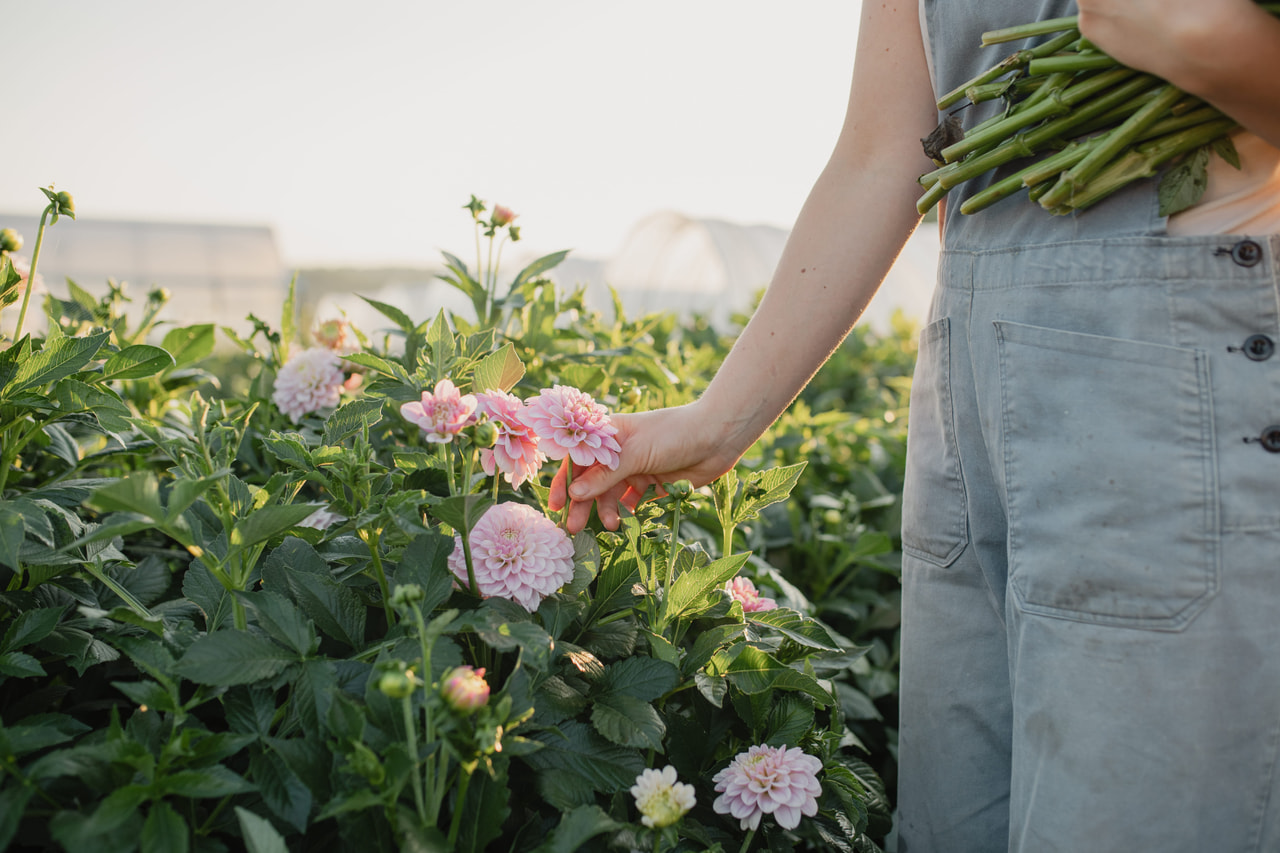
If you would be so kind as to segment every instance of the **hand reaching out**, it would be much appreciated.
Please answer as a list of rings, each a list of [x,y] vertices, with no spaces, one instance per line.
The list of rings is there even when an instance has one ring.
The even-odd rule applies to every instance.
[[[565,528],[573,534],[586,526],[594,500],[600,520],[609,529],[618,529],[621,506],[633,511],[650,486],[656,486],[661,494],[661,484],[687,478],[696,488],[709,483],[733,467],[741,454],[703,415],[695,403],[679,407],[632,414],[615,414],[611,419],[618,428],[617,438],[622,447],[619,465],[614,471],[597,464],[585,469],[574,469],[568,497],[569,511]],[[562,465],[552,481],[549,505],[552,510],[561,510],[566,504],[566,466]]]

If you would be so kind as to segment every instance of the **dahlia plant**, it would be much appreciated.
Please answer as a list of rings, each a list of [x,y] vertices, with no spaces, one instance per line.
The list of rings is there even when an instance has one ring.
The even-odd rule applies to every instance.
[[[651,339],[665,320],[582,324],[580,294],[565,298],[539,276],[558,258],[551,255],[518,272],[500,311],[417,320],[372,299],[394,327],[386,336],[321,328],[305,342],[291,294],[277,323],[251,318],[252,334],[224,333],[256,365],[246,393],[225,397],[198,364],[214,347],[212,326],[171,328],[156,347],[121,320],[81,329],[71,307],[49,299],[49,334],[0,350],[0,685],[0,848],[58,847],[70,851],[281,849],[484,851],[872,849],[885,824],[885,798],[846,721],[839,684],[865,653],[812,616],[812,607],[763,558],[734,544],[755,534],[761,513],[786,501],[804,465],[741,472],[702,492],[674,482],[610,533],[597,526],[570,537],[546,505],[553,464],[616,465],[620,448],[610,416],[621,408],[683,400]],[[484,231],[511,233],[513,213],[479,206]],[[721,537],[706,536],[701,519],[713,518]],[[497,293],[495,268],[476,272]]]

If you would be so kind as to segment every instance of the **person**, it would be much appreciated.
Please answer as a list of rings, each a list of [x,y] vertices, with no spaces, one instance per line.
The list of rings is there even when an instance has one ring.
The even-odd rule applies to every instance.
[[[1082,34],[1123,63],[1154,73],[1213,104],[1241,123],[1242,173],[1215,164],[1206,203],[1170,219],[1158,215],[1155,181],[1140,181],[1085,212],[1055,217],[1019,197],[966,217],[953,212],[984,180],[951,191],[937,286],[921,341],[911,403],[903,513],[903,606],[897,835],[900,853],[987,851],[1280,851],[1280,488],[1280,235],[1280,22],[1248,0],[1051,0],[1032,5],[1016,0],[865,0],[846,119],[830,159],[805,202],[763,301],[701,398],[683,407],[614,416],[623,450],[618,468],[576,471],[570,496],[558,475],[551,498],[574,531],[587,524],[592,507],[608,528],[651,487],[683,478],[704,485],[729,469],[784,409],[848,332],[916,225],[917,176],[933,168],[918,143],[940,120],[933,99],[993,63],[979,44],[985,30],[1079,12]],[[976,107],[963,114],[967,126],[990,114]]]

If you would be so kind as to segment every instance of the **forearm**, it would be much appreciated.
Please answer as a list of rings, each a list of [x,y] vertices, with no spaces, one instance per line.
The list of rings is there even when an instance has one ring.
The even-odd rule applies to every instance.
[[[869,302],[919,218],[915,208],[920,168],[914,159],[899,156],[880,163],[848,163],[834,158],[816,183],[796,223],[765,296],[698,405],[721,424],[720,438],[739,456],[775,421],[848,333]]]

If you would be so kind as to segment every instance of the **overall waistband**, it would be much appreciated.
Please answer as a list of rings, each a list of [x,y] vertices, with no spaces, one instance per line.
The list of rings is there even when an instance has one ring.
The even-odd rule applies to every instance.
[[[1006,289],[1040,285],[1077,284],[1083,286],[1131,281],[1181,281],[1246,282],[1275,281],[1280,273],[1280,234],[1260,235],[1209,235],[1188,237],[1138,236],[1067,241],[983,250],[944,247],[939,258],[939,282],[944,287],[977,291]]]

